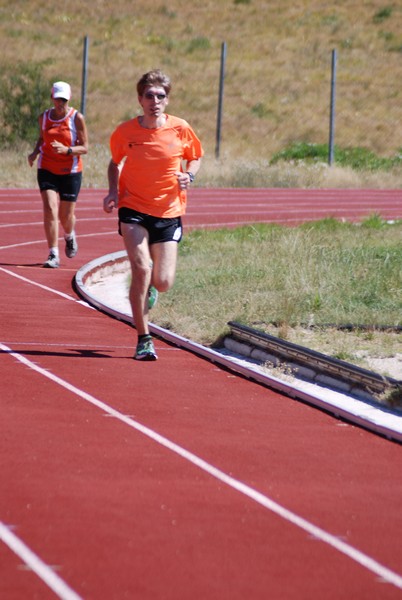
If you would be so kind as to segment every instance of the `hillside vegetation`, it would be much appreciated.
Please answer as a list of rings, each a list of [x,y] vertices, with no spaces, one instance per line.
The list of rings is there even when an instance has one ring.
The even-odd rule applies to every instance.
[[[227,53],[221,159],[266,160],[292,142],[328,143],[331,51],[338,49],[338,70],[336,143],[342,146],[363,146],[384,156],[392,156],[399,152],[402,103],[400,83],[402,79],[402,6],[396,2],[385,6],[382,0],[355,2],[341,0],[335,4],[318,0],[301,0],[296,4],[287,0],[206,0],[196,4],[181,0],[97,0],[91,3],[75,0],[55,5],[45,0],[0,0],[0,68],[4,78],[19,62],[42,63],[43,77],[50,82],[60,79],[68,80],[73,86],[73,105],[80,107],[84,36],[89,39],[89,61],[86,116],[92,144],[107,145],[110,133],[119,122],[137,114],[136,81],[147,70],[159,66],[171,75],[174,85],[169,111],[187,119],[200,135],[208,156],[214,156],[215,148],[221,45],[226,41]]]

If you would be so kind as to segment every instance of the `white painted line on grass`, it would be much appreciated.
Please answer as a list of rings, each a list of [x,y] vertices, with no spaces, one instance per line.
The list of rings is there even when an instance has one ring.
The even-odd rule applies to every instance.
[[[69,586],[37,555],[18,537],[12,532],[10,528],[0,521],[0,539],[49,587],[61,600],[81,600],[81,597]]]
[[[144,425],[133,419],[121,413],[105,403],[32,362],[0,342],[0,349],[12,355],[15,359],[96,407],[106,414],[115,418],[186,460],[226,485],[254,501],[283,519],[302,529],[310,535],[337,550],[380,577],[388,583],[392,584],[402,590],[402,576],[345,542],[287,509],[263,494],[215,467],[208,462]]]

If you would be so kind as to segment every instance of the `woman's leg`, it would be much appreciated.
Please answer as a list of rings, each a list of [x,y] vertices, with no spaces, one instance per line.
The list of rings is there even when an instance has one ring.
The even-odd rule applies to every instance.
[[[59,216],[61,225],[67,238],[74,233],[76,221],[75,212],[75,202],[70,201],[60,200]]]
[[[75,211],[75,202],[60,199],[59,215],[60,221],[64,231],[65,245],[65,253],[68,258],[72,258],[78,253],[78,245],[75,233],[75,226],[76,222]]]
[[[58,196],[57,192],[53,190],[42,190],[41,194],[43,205],[43,217],[45,233],[49,249],[53,249],[58,247]]]

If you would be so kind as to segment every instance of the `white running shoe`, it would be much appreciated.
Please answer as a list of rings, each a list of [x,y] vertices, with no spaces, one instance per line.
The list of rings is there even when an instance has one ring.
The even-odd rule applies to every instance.
[[[58,268],[60,264],[60,261],[58,256],[52,251],[50,251],[47,261],[43,264],[44,269],[45,268]]]
[[[77,254],[78,250],[78,245],[75,234],[73,234],[73,235],[65,240],[65,253],[68,258],[72,258]]]

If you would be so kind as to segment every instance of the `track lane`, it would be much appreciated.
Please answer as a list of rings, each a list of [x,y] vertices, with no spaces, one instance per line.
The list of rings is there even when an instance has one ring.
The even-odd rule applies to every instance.
[[[149,485],[153,485],[152,484],[153,479],[155,476],[160,486],[162,482],[168,483],[168,487],[174,487],[171,482],[176,481],[175,485],[179,487],[180,492],[181,492],[186,503],[191,503],[195,501],[192,499],[191,488],[191,484],[188,490],[187,487],[192,478],[190,473],[189,475],[182,474],[178,481],[176,480],[177,476],[177,472],[176,467],[171,467],[167,469],[166,457],[159,455],[157,450],[151,448],[151,453],[154,461],[156,460],[151,470],[151,481],[148,481]],[[82,449],[84,454],[80,458],[80,480],[84,474],[85,476],[85,466],[84,453],[85,457],[89,457],[91,463],[95,458],[97,465],[104,465],[105,462],[105,453],[108,457],[108,451],[111,452],[109,442],[113,445],[113,450],[116,450],[116,463],[113,469],[116,469],[117,461],[121,461],[121,450],[119,447],[115,448],[115,444],[118,443],[117,440],[110,439],[110,434],[107,434],[105,427],[102,422],[101,426],[101,430],[98,432],[102,435],[102,439],[109,441],[106,446],[102,445],[102,455],[99,457],[93,456],[93,449],[91,444],[86,435],[84,442],[82,440],[79,445]],[[46,450],[46,445],[43,450],[43,443],[39,445],[38,453],[40,453],[36,458],[37,463],[36,468],[39,469],[39,473],[34,473],[38,479],[42,479],[41,480],[42,485],[44,477],[39,475],[44,465],[46,468],[46,476],[48,476],[49,471],[51,472],[55,471],[53,474],[54,481],[51,481],[50,485],[45,485],[45,492],[47,495],[46,489],[53,489],[56,487],[55,483],[60,475],[60,470],[63,469],[63,465],[70,465],[75,463],[74,459],[71,458],[71,452],[72,451],[68,450],[67,456],[61,455],[55,465],[55,460],[51,458],[50,462],[51,463],[47,464],[47,453],[43,451]],[[283,540],[283,533],[280,533],[280,541],[276,540],[276,535],[272,530],[272,525],[270,522],[270,539],[275,539],[275,552],[281,547],[281,541],[285,544],[291,543],[287,535]],[[203,493],[208,499],[208,503],[210,499],[213,505],[214,503],[214,495],[213,491],[209,492],[206,488],[206,482],[202,482],[202,487]],[[42,415],[46,415],[46,418],[54,409],[54,400],[51,400],[48,406],[40,412]],[[64,504],[63,509],[67,514],[70,512],[75,515],[78,508],[78,512],[82,511],[83,507],[80,508],[76,507],[76,510],[69,511],[67,502],[65,500]],[[140,475],[137,474],[138,464],[135,471],[136,480],[135,481],[135,486],[140,484],[142,489],[145,484],[142,481]],[[132,473],[133,465],[130,465],[131,461],[129,459],[129,464],[123,466],[123,478],[125,473],[127,478],[127,473],[130,472]],[[28,440],[27,459],[32,452],[32,448],[35,448],[35,443],[34,445],[32,438]],[[85,419],[85,423],[91,423],[91,429],[95,428],[94,427],[94,421],[98,419],[92,415],[92,418],[88,415]],[[60,426],[61,416],[54,420],[56,421],[57,425],[56,430],[54,433],[54,437],[57,439],[59,436],[58,430]],[[304,553],[301,549],[306,543],[299,541],[297,545],[297,550],[298,556],[300,556],[300,552]],[[97,512],[94,527],[96,530],[99,526],[97,524],[99,519],[102,519],[102,513]],[[101,475],[101,480],[105,475],[107,483],[110,485],[110,474],[108,474],[106,468],[106,472],[104,475],[98,473],[97,476]],[[67,531],[61,530],[56,531],[58,536],[64,537],[69,535]],[[143,444],[141,444],[141,470],[144,466],[142,459],[144,455],[144,451]],[[49,423],[45,423],[39,430],[44,429],[44,432],[49,431]],[[130,501],[131,510],[135,509],[140,511],[145,509],[145,506],[133,507]],[[74,438],[71,441],[71,429],[69,435],[70,441],[69,445],[75,447]],[[260,516],[258,523],[258,527],[261,527],[260,519],[265,522],[267,517]],[[77,426],[76,428],[79,435],[82,436],[82,424],[81,427]],[[223,516],[214,517],[214,522],[218,523]],[[177,499],[175,500],[171,500],[173,507],[174,505],[178,511],[177,504]],[[228,511],[230,506],[231,507],[234,501],[232,498],[226,508]],[[169,492],[166,492],[165,487],[163,487],[163,493],[166,502],[166,494],[169,495]],[[328,559],[333,565],[333,560],[338,561],[337,557],[332,557]],[[53,516],[53,521],[60,522],[63,520],[61,514],[59,519],[55,519]],[[315,556],[314,553],[311,557],[314,561],[318,561],[318,556]],[[34,413],[37,414],[38,410],[38,406],[33,407],[33,413]],[[58,408],[58,411],[62,411],[65,412],[66,408],[65,406]],[[47,440],[47,445],[54,443],[52,438]],[[264,480],[266,480],[267,469],[265,465],[264,472]],[[95,506],[91,506],[90,510],[91,514],[96,510]],[[131,456],[138,456],[138,451],[133,451]],[[87,489],[91,482],[85,481],[85,488]],[[322,552],[326,553],[324,548],[319,550],[320,556],[322,556]],[[286,553],[288,562],[291,558],[289,555],[289,549]],[[35,526],[38,527],[38,517],[36,517],[35,522]],[[189,427],[187,423],[185,430],[188,434],[189,431]],[[250,516],[248,519],[248,526],[252,526],[252,522],[250,522]],[[197,477],[197,483],[199,488],[200,481],[200,477]],[[101,497],[102,497],[106,490],[100,490]],[[262,556],[262,557],[265,562],[266,549]],[[262,558],[253,556],[253,564],[258,558]],[[235,524],[231,524],[231,533],[233,536],[233,529],[232,529]],[[57,547],[57,541],[56,539],[52,547]],[[263,551],[263,548],[257,547],[259,553]],[[220,432],[220,443],[222,443],[222,432]],[[248,563],[244,561],[244,568],[248,567]],[[184,472],[182,466],[180,466],[180,473]],[[91,502],[96,502],[96,498],[92,499],[91,497]],[[63,402],[61,403],[64,405],[66,399],[62,398]],[[183,476],[183,483],[184,487],[180,484]],[[99,492],[97,491],[93,496],[98,496]],[[67,421],[67,415],[64,416],[64,421]],[[107,533],[101,528],[103,535]],[[228,463],[233,465],[233,459]],[[267,533],[264,527],[264,535],[267,535]],[[130,494],[128,492],[129,499],[132,501]],[[128,457],[127,456],[127,452],[124,452],[124,456]],[[230,550],[226,547],[225,551],[227,552]],[[238,455],[235,462],[238,463]],[[213,548],[215,548],[216,542],[214,542]],[[104,470],[104,466],[101,469],[102,473]],[[71,427],[71,423],[69,423],[69,429]],[[255,440],[252,440],[253,444],[255,443]],[[64,492],[67,498],[68,494]],[[331,494],[328,499],[331,500]],[[314,570],[317,571],[317,565]],[[247,514],[251,511],[248,509]],[[34,418],[34,414],[30,415]],[[112,464],[109,468],[113,468]],[[222,528],[220,528],[220,532],[222,532]],[[287,564],[287,568],[289,568],[289,564]],[[60,483],[57,487],[60,488]],[[110,501],[111,500],[109,495],[108,497]],[[346,573],[349,573],[349,568]],[[212,547],[208,550],[211,551]],[[80,406],[80,410],[83,408]],[[237,444],[240,442],[237,440]],[[148,454],[145,452],[145,456]],[[263,456],[266,456],[265,452]],[[115,497],[114,499],[115,503],[116,501]],[[179,509],[179,515],[181,512]],[[133,533],[134,537],[135,537],[134,531]],[[88,475],[90,472],[89,468]],[[306,450],[304,448],[304,453]],[[199,491],[197,489],[197,494]],[[306,509],[311,511],[311,509]],[[292,553],[290,551],[290,556]],[[221,494],[221,491],[218,492]],[[49,499],[46,500],[49,502]],[[90,532],[87,533],[90,535]],[[262,568],[262,565],[259,566]],[[224,442],[227,440],[223,440]],[[120,501],[120,505],[122,504]],[[298,589],[300,590],[300,586]],[[331,597],[330,595],[327,597]],[[270,478],[271,481],[271,475]],[[279,530],[278,533],[279,536]],[[93,534],[92,537],[93,540]]]
[[[99,415],[68,394],[34,376],[10,355],[2,357],[2,375],[7,371],[8,419],[12,433],[1,456],[14,456],[9,497],[2,498],[8,511],[20,518],[20,530],[25,533],[35,548],[38,544],[51,565],[56,555],[67,578],[86,597],[99,597],[99,591],[115,594],[128,591],[135,597],[161,597],[172,588],[182,597],[223,598],[230,588],[231,597],[265,597],[268,587],[275,598],[339,597],[339,577],[350,598],[380,590],[383,598],[397,598],[395,586],[377,583],[370,573],[300,532],[218,484],[137,435],[124,431],[116,419]],[[57,292],[72,296],[71,281],[76,260],[68,261],[56,273],[37,268],[44,251],[37,242],[27,258],[26,246],[0,251],[3,267],[45,286],[40,288],[2,271],[0,280],[8,298],[0,305],[5,325],[1,338],[12,342],[12,349],[83,390],[113,404],[114,408],[135,418],[265,494],[345,539],[397,571],[400,559],[392,543],[394,531],[401,531],[399,503],[401,489],[394,477],[400,472],[400,447],[351,426],[345,426],[331,417],[220,370],[192,355],[157,341],[160,360],[150,369],[129,360],[134,335],[129,327],[46,289],[54,286]],[[108,251],[121,250],[113,222],[105,221],[104,235],[93,235],[94,223],[80,220],[80,264]],[[118,589],[95,566],[101,561],[109,565],[121,585]],[[33,489],[37,502],[35,518],[25,507]],[[17,229],[19,241],[23,242],[36,230]],[[26,461],[36,466],[31,479]],[[388,507],[387,514],[378,515],[380,505]],[[60,468],[72,467],[61,477]],[[30,396],[23,392],[29,380]],[[84,566],[77,565],[77,551]]]
[[[57,478],[57,475],[60,469],[62,469],[62,465],[66,462],[63,456],[60,460],[60,464],[56,464],[56,472],[54,476]],[[39,461],[38,468],[41,468],[46,460],[45,454],[41,457],[37,457],[42,459]],[[207,498],[209,493],[211,493],[211,497],[213,500],[213,493],[211,492],[207,492],[205,488],[206,483],[203,483],[203,489],[204,493],[207,493]],[[153,478],[154,474],[154,470],[158,471],[159,475],[155,472],[155,476],[160,478],[161,476],[160,472],[156,469],[152,469],[153,474],[152,475]],[[171,476],[173,476],[169,480],[169,482],[173,480],[176,474],[175,471],[172,471]],[[298,542],[298,553],[300,553],[300,548],[303,547],[303,543]],[[188,499],[188,494],[189,490],[185,490],[186,497],[187,495],[186,502]],[[286,537],[287,538],[283,541],[287,544],[289,544],[289,539]],[[276,540],[275,546],[277,550],[278,548],[278,542]],[[316,556],[312,558],[316,561],[319,558]],[[163,458],[161,455],[159,459],[159,460],[163,462]],[[53,464],[54,462],[53,460],[51,465],[48,466],[53,466],[53,470],[55,467]],[[48,408],[45,412],[46,416],[49,412]],[[165,474],[166,465],[164,465],[163,470]],[[152,453],[155,457],[155,450],[153,450]],[[32,448],[32,444],[30,442],[29,448]],[[187,485],[188,487],[189,483],[187,480],[186,487]],[[329,560],[334,561],[333,557]],[[182,471],[182,467],[180,467],[180,471]],[[51,490],[53,486],[49,486]],[[233,503],[233,499],[229,502]],[[319,552],[323,552],[322,548]],[[68,463],[72,462],[69,459]],[[91,420],[93,423],[93,416]],[[104,428],[102,424],[102,426],[102,431]],[[266,471],[264,471],[265,473],[265,478],[266,476]],[[191,489],[190,490],[190,497],[191,495]],[[47,428],[49,424],[46,424]],[[48,469],[46,469],[46,472],[48,472]],[[164,493],[166,494],[166,492],[164,489]],[[259,557],[255,557],[256,560]],[[109,436],[107,436],[108,440]],[[129,471],[125,471],[126,473]],[[42,479],[43,481],[43,477],[42,475]],[[335,561],[337,560],[335,557]],[[37,410],[37,406],[36,409],[34,410]],[[104,447],[103,450],[104,452]],[[190,500],[191,502],[191,497]],[[91,510],[92,512],[92,507]],[[59,534],[60,536],[60,531]],[[272,536],[272,531],[271,534]],[[289,561],[289,556],[288,559]],[[247,564],[249,563],[244,563]],[[316,569],[317,571],[317,566]],[[191,484],[190,487],[191,488]]]

